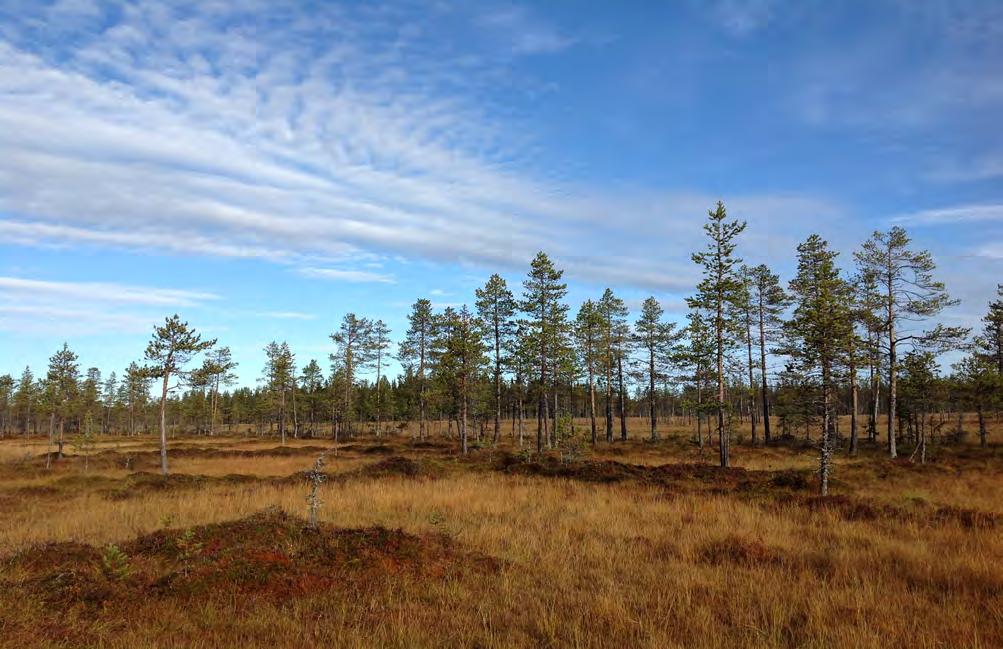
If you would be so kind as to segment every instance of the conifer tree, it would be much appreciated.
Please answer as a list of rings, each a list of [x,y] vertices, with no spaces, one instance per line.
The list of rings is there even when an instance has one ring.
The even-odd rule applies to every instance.
[[[984,326],[982,334],[978,340],[978,344],[982,351],[991,361],[995,367],[996,373],[1003,377],[1003,284],[998,284],[997,289],[997,298],[989,304],[988,311],[982,320]]]
[[[561,334],[567,307],[562,301],[567,291],[567,285],[561,282],[563,271],[556,269],[547,255],[540,251],[531,263],[531,269],[523,284],[524,290],[520,308],[528,316],[525,321],[527,338],[535,352],[539,382],[537,388],[538,407],[537,416],[537,450],[542,452],[545,440],[551,439],[547,436],[550,378],[553,371],[555,341]]]
[[[219,403],[220,388],[232,385],[236,382],[236,375],[233,371],[238,365],[232,358],[232,353],[229,347],[224,346],[217,349],[209,350],[203,363],[202,372],[206,375],[210,393],[210,417],[209,434],[214,436]]]
[[[492,348],[493,360],[494,402],[494,443],[498,443],[500,436],[502,400],[502,370],[505,359],[503,353],[513,332],[514,326],[513,317],[517,307],[515,300],[504,279],[497,274],[493,274],[483,288],[476,289],[476,306],[479,317],[484,324],[486,335]]]
[[[309,432],[312,437],[315,434],[314,429],[317,419],[317,413],[319,409],[318,399],[324,384],[324,378],[322,370],[316,359],[311,359],[303,368],[300,378],[300,384],[304,391],[307,403],[307,408],[309,420]]]
[[[398,357],[402,363],[413,371],[418,385],[419,419],[419,438],[425,439],[427,435],[426,428],[427,400],[427,368],[429,351],[434,333],[434,319],[430,300],[425,299],[419,299],[412,306],[412,310],[408,317],[409,323],[409,328],[399,346]]]
[[[18,381],[17,389],[14,395],[14,402],[15,408],[19,414],[22,425],[22,434],[27,438],[30,430],[33,408],[37,399],[38,390],[36,385],[34,376],[30,368],[26,366]]]
[[[370,352],[376,371],[376,380],[375,384],[376,398],[376,435],[381,436],[382,418],[382,406],[381,399],[383,370],[388,360],[388,351],[391,344],[389,327],[380,319],[373,324],[370,339]]]
[[[289,348],[286,342],[278,343],[273,341],[265,347],[266,363],[264,370],[264,379],[266,387],[271,395],[278,403],[278,426],[281,443],[284,447],[286,441],[286,393],[294,389],[295,367],[295,357]]]
[[[468,453],[468,419],[471,398],[480,372],[486,362],[484,339],[484,324],[464,306],[458,310],[447,308],[439,319],[434,349],[436,371],[441,381],[447,385],[455,398],[461,448],[463,454]]]
[[[48,371],[46,380],[50,391],[50,447],[53,439],[53,420],[58,417],[59,425],[57,458],[63,458],[65,422],[69,415],[78,391],[79,369],[78,356],[68,348],[68,344],[64,342],[63,347],[50,357]],[[47,458],[47,469],[49,463]]]
[[[687,300],[691,308],[701,308],[707,311],[710,317],[709,324],[714,337],[715,353],[715,367],[717,388],[715,408],[716,412],[720,465],[727,468],[730,464],[730,436],[725,424],[726,394],[725,358],[737,328],[734,307],[740,302],[743,284],[737,268],[742,261],[734,255],[737,236],[743,232],[746,226],[744,221],[728,220],[725,206],[719,201],[715,209],[708,212],[708,222],[703,226],[709,240],[705,250],[692,255],[692,261],[702,267],[703,279],[697,286],[697,294]]]
[[[367,367],[372,359],[372,345],[371,341],[372,325],[370,320],[358,317],[353,313],[349,313],[344,316],[338,331],[329,336],[337,346],[337,351],[330,355],[331,362],[343,373],[344,387],[343,414],[348,431],[352,433],[354,424],[353,395],[355,379],[357,372]]]
[[[885,338],[884,349],[887,355],[888,389],[888,448],[890,457],[896,457],[897,419],[896,414],[900,345],[912,343],[927,344],[955,339],[964,334],[960,329],[939,326],[930,332],[921,333],[905,330],[908,323],[925,320],[941,312],[946,307],[957,303],[949,296],[943,283],[932,279],[936,265],[929,252],[910,250],[911,240],[903,228],[897,226],[886,232],[875,231],[854,255],[861,273],[875,277],[881,304],[880,317],[880,330]]]
[[[767,444],[772,440],[770,403],[768,389],[767,342],[775,341],[781,332],[783,324],[782,316],[789,304],[789,300],[780,283],[779,278],[765,265],[759,265],[749,270],[749,287],[758,341],[760,381],[760,398],[761,404],[764,440]]]
[[[786,326],[788,336],[785,349],[803,376],[810,378],[816,388],[815,407],[820,410],[822,425],[819,467],[821,496],[827,495],[834,435],[835,370],[846,347],[846,339],[852,335],[851,295],[849,286],[840,276],[834,261],[839,254],[830,250],[826,241],[814,234],[798,246],[798,264],[797,273],[790,283],[790,291],[794,301],[794,311]]]
[[[588,393],[591,441],[594,446],[598,442],[596,407],[596,375],[600,357],[603,321],[596,304],[591,300],[586,300],[580,308],[574,323],[574,334],[580,362],[585,371],[588,383]]]
[[[601,333],[603,380],[605,395],[605,419],[606,441],[610,444],[613,440],[613,410],[614,374],[617,370],[618,366],[622,366],[621,356],[623,351],[622,342],[626,337],[626,319],[628,315],[628,310],[623,300],[615,296],[611,289],[607,287],[596,306],[602,325]]]
[[[675,353],[674,347],[682,335],[675,330],[675,323],[663,322],[664,310],[654,297],[648,297],[642,304],[641,314],[635,324],[635,341],[644,354],[645,375],[647,379],[648,387],[647,393],[649,410],[651,440],[657,440],[656,385],[667,377],[669,366],[673,360]]]
[[[200,335],[176,314],[165,320],[163,325],[154,327],[154,333],[146,349],[145,358],[148,363],[145,369],[145,376],[162,379],[160,407],[160,446],[161,470],[164,477],[168,475],[166,417],[167,396],[170,390],[169,381],[172,376],[184,376],[184,368],[196,355],[213,347],[216,343],[215,339],[203,340]]]

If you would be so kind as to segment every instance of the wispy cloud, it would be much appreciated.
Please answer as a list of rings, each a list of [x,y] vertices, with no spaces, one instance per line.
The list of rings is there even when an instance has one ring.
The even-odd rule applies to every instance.
[[[909,214],[900,215],[893,218],[894,222],[903,224],[926,225],[944,225],[983,222],[996,222],[1003,223],[1003,204],[973,204],[925,210]]]
[[[392,275],[368,271],[353,270],[349,269],[321,268],[309,267],[298,269],[298,273],[303,276],[313,278],[358,283],[394,283],[395,279]]]
[[[138,286],[113,283],[85,282],[66,282],[39,280],[15,277],[0,277],[0,293],[14,299],[37,299],[44,297],[57,299],[84,300],[101,303],[131,304],[161,306],[191,306],[208,301],[220,299],[218,295],[206,292]]]
[[[382,11],[329,4],[309,14],[249,1],[220,4],[147,2],[104,14],[74,39],[37,38],[40,24],[58,34],[88,16],[38,4],[0,27],[0,234],[15,244],[45,246],[98,246],[179,254],[259,259],[291,266],[305,276],[352,282],[393,282],[395,278],[364,266],[374,256],[413,258],[502,269],[521,268],[540,248],[552,253],[574,279],[675,290],[691,286],[694,271],[686,259],[702,235],[697,225],[718,195],[580,186],[532,169],[519,146],[524,132],[480,103],[476,85],[508,63],[451,56],[436,39],[407,28],[421,15],[393,5]],[[737,213],[786,240],[805,230],[804,216],[835,217],[839,210],[819,199],[780,194],[726,196]],[[526,9],[510,7],[485,19],[494,29],[519,31],[525,40],[511,46],[524,51],[555,51],[570,44],[569,38]],[[266,34],[253,28],[262,21],[270,25]]]
[[[165,310],[189,310],[205,306],[221,299],[217,294],[203,291],[100,282],[77,282],[42,280],[19,277],[0,277],[0,330],[39,335],[77,336],[96,333],[133,333],[149,331],[152,325],[162,319]]]
[[[489,29],[510,46],[513,54],[520,55],[548,54],[562,51],[578,43],[578,38],[563,33],[555,27],[532,13],[528,7],[517,5],[509,5],[486,12],[479,17],[477,22]]]

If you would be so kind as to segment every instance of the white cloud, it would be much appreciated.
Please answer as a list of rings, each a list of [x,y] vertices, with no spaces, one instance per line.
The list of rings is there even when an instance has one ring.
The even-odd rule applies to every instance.
[[[149,331],[154,324],[162,320],[166,311],[198,309],[220,299],[218,295],[210,292],[103,282],[76,282],[44,280],[0,276],[0,330],[37,335],[75,336],[100,333],[133,333]]]
[[[394,283],[394,279],[392,275],[367,271],[344,269],[307,267],[298,269],[298,273],[306,277],[356,283]]]
[[[967,223],[984,222],[1003,222],[1003,204],[974,204],[925,210],[898,216],[893,218],[893,222],[920,225],[933,225]]]
[[[358,282],[393,282],[393,276],[359,267],[374,257],[404,257],[503,269],[522,269],[537,250],[546,249],[575,279],[676,290],[692,286],[694,271],[687,255],[702,237],[699,225],[717,197],[692,194],[586,188],[532,173],[517,144],[524,136],[477,101],[476,84],[498,72],[496,61],[467,62],[438,49],[436,41],[402,29],[414,16],[329,5],[312,16],[248,2],[213,4],[151,2],[127,6],[114,24],[67,43],[35,39],[23,23],[0,27],[0,118],[0,236],[19,245],[113,247],[174,254],[254,258],[292,266],[307,276]],[[839,209],[803,196],[726,196],[733,211],[785,240],[805,230],[804,216],[836,218]],[[542,24],[523,10],[493,19],[496,27],[525,21]],[[252,27],[270,16],[277,26],[264,34]],[[551,37],[534,36],[540,50]],[[392,43],[372,34],[393,33]]]
[[[168,289],[110,283],[90,282],[68,282],[50,281],[13,277],[0,277],[0,294],[6,294],[9,299],[18,300],[29,299],[36,300],[43,297],[50,299],[85,300],[102,303],[132,304],[162,306],[193,306],[207,301],[220,299],[217,295],[211,293],[176,289]]]

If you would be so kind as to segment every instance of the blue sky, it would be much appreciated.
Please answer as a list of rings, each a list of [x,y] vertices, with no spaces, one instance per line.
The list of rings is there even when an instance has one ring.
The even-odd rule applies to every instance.
[[[676,318],[698,275],[688,255],[700,245],[705,212],[718,198],[749,225],[739,250],[749,263],[766,262],[789,278],[796,243],[816,230],[841,251],[844,264],[870,231],[901,224],[941,263],[940,276],[963,302],[945,317],[950,324],[975,324],[1003,271],[1003,4],[994,1],[872,0],[865,2],[688,1],[591,3],[407,2],[385,4],[249,0],[213,1],[0,0],[0,372],[42,371],[50,354],[66,339],[87,365],[115,371],[141,356],[153,324],[174,311],[234,350],[243,384],[253,384],[263,365],[262,347],[272,339],[288,341],[302,363],[332,350],[328,335],[347,311],[385,320],[398,335],[413,299],[427,296],[439,305],[471,302],[474,288],[498,271],[517,288],[534,252],[546,249],[566,271],[573,305],[610,284],[633,305],[653,293]]]

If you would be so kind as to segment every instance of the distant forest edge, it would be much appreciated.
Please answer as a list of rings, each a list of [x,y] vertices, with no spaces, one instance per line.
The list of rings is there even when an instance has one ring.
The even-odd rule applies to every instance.
[[[543,251],[536,255],[517,295],[497,273],[478,290],[473,305],[435,311],[429,299],[417,299],[408,316],[409,327],[396,342],[385,322],[347,313],[330,339],[335,343],[327,374],[315,358],[300,366],[286,342],[269,343],[259,387],[233,389],[235,364],[228,348],[201,336],[176,314],[155,328],[143,358],[104,380],[96,367],[81,376],[78,356],[65,343],[51,358],[44,377],[26,368],[20,377],[0,376],[0,435],[48,435],[51,456],[62,457],[67,442],[85,450],[97,435],[160,432],[162,473],[168,474],[167,433],[215,434],[236,429],[285,438],[331,434],[336,440],[366,430],[376,436],[410,427],[416,437],[428,437],[432,420],[447,422],[464,454],[472,442],[496,444],[506,432],[521,445],[528,435],[538,453],[572,443],[599,444],[628,438],[627,416],[644,416],[651,440],[658,439],[660,422],[680,416],[695,427],[694,444],[716,446],[720,465],[727,468],[738,421],[749,427],[752,445],[801,434],[818,445],[821,492],[826,493],[833,453],[856,454],[862,437],[875,443],[881,436],[892,459],[904,443],[921,463],[933,435],[944,441],[945,412],[957,417],[954,437],[963,433],[961,412],[975,412],[981,446],[988,445],[985,418],[1003,406],[1003,285],[999,285],[978,331],[939,324],[936,317],[955,301],[937,278],[931,253],[915,249],[903,228],[875,232],[853,253],[854,269],[848,274],[836,264],[837,253],[817,234],[798,244],[796,273],[786,284],[767,266],[746,267],[735,251],[747,224],[730,218],[719,202],[704,225],[707,246],[691,256],[703,275],[688,303],[685,327],[667,321],[656,298],[645,299],[636,322],[630,323],[625,303],[610,289],[570,313],[563,274]],[[961,359],[943,376],[936,358],[947,351],[961,351]],[[394,378],[384,372],[393,357],[404,370]],[[849,431],[838,429],[840,417],[849,417]]]

